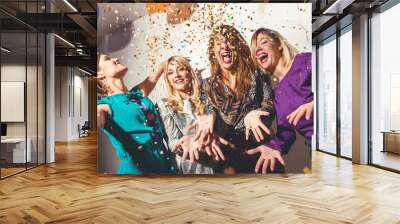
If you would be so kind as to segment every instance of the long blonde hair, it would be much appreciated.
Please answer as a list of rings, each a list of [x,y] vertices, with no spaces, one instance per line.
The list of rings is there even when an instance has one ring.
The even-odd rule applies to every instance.
[[[167,88],[168,95],[167,98],[167,105],[175,112],[183,112],[183,99],[177,91],[173,87],[171,83],[169,82],[167,72],[169,64],[173,61],[177,63],[178,68],[182,67],[190,73],[191,77],[190,89],[189,98],[195,107],[195,113],[198,115],[202,115],[204,112],[204,104],[201,102],[200,97],[201,87],[197,75],[194,71],[189,62],[186,58],[179,56],[171,56],[167,61],[166,66],[164,70],[164,78]]]
[[[229,43],[234,45],[232,51],[235,51],[237,55],[236,68],[236,79],[237,87],[235,93],[239,98],[246,94],[250,88],[251,84],[251,74],[255,71],[255,67],[253,62],[251,58],[251,52],[249,47],[242,35],[232,26],[223,24],[218,26],[214,28],[210,36],[208,47],[208,57],[211,64],[211,79],[217,79],[218,76],[222,75],[222,71],[220,66],[214,54],[213,48],[215,44],[215,40],[218,35],[224,36],[229,42]],[[220,85],[219,88],[223,88]]]
[[[278,32],[274,30],[266,28],[258,28],[252,36],[251,41],[251,54],[254,64],[258,65],[257,59],[256,57],[257,43],[257,39],[258,35],[263,34],[264,34],[270,37],[274,41],[280,44],[282,48],[282,55],[284,66],[288,66],[294,58],[298,53],[298,50],[293,46]],[[264,69],[259,66],[263,71]]]

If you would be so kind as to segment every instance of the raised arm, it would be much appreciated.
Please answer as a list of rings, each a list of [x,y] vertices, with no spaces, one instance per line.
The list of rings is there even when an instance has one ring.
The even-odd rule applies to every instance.
[[[110,114],[110,110],[108,105],[106,104],[101,104],[97,105],[97,129],[100,129],[104,127],[107,116]]]
[[[156,68],[154,72],[150,73],[146,79],[137,86],[143,91],[144,96],[148,96],[152,91],[157,83],[157,82],[161,76],[164,71],[165,66],[166,62],[163,62]]]

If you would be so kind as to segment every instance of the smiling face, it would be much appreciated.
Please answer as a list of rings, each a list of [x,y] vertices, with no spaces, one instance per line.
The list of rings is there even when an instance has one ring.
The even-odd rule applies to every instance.
[[[235,27],[226,24],[222,24],[215,27],[210,35],[208,47],[208,58],[210,62],[210,71],[212,80],[222,80],[226,84],[234,79],[235,79],[235,83],[232,89],[239,98],[248,93],[251,83],[251,76],[255,69],[254,63],[251,59],[251,51],[245,39]],[[222,88],[222,85],[218,85],[220,86],[215,88]]]
[[[279,42],[268,35],[264,33],[261,33],[257,35],[256,42],[256,48],[255,55],[254,55],[257,62],[262,68],[270,72],[274,71],[281,57],[282,57],[281,46]]]
[[[236,62],[237,54],[232,44],[225,36],[221,35],[217,35],[215,38],[214,45],[212,50],[218,63],[222,69],[228,70],[232,70],[233,69]]]
[[[173,60],[172,60],[168,63],[167,67],[166,72],[168,82],[172,88],[173,89],[177,91],[187,92],[187,94],[190,90],[190,85],[192,81],[192,75],[189,70],[182,65],[180,65],[177,61]]]
[[[100,76],[118,78],[122,78],[126,73],[128,69],[125,65],[121,64],[117,58],[112,58],[107,55],[100,55],[98,61],[98,73]]]

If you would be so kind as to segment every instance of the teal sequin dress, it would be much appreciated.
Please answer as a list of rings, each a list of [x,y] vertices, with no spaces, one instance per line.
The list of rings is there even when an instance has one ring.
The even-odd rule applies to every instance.
[[[107,104],[111,110],[111,114],[107,119],[102,129],[109,138],[120,161],[116,174],[135,174],[158,173],[177,173],[176,165],[173,158],[163,141],[164,134],[164,130],[159,113],[150,99],[143,95],[142,91],[138,87],[134,87],[127,93],[122,93],[116,94],[99,99],[97,104]]]

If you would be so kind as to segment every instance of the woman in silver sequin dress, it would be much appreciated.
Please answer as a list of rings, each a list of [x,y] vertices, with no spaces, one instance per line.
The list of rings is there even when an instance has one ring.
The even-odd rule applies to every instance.
[[[219,147],[219,143],[228,143],[217,136],[214,136],[212,147],[206,149],[198,145],[193,139],[193,135],[196,130],[189,127],[196,121],[198,117],[204,114],[204,105],[200,99],[200,92],[201,80],[200,75],[195,72],[187,59],[179,56],[173,56],[167,60],[164,75],[165,81],[167,88],[167,98],[162,99],[159,105],[162,118],[168,138],[168,144],[171,150],[176,153],[176,160],[180,171],[184,174],[212,174],[217,172],[217,166],[221,151]]]

